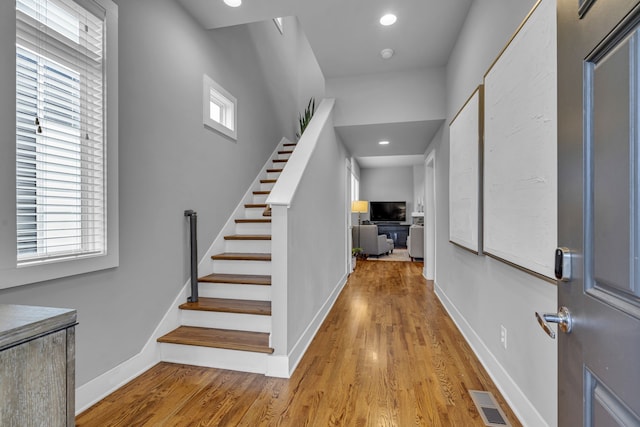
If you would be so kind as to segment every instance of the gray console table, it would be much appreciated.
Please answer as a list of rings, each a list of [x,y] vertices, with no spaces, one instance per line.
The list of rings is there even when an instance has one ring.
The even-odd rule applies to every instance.
[[[75,336],[76,310],[14,305],[0,305],[0,425],[4,427],[37,426],[66,427],[75,425]]]

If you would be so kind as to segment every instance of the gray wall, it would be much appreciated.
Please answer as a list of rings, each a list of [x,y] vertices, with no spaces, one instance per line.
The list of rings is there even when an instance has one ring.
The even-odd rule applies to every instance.
[[[427,151],[435,150],[436,198],[436,287],[458,325],[479,355],[489,367],[489,371],[506,393],[506,397],[524,420],[536,420],[530,425],[556,425],[556,377],[557,371],[556,344],[541,331],[534,318],[534,311],[556,311],[556,286],[546,282],[485,256],[477,256],[448,243],[449,141],[448,125],[444,125],[442,135],[437,135]],[[482,80],[483,75],[533,5],[535,0],[511,2],[499,0],[475,1],[469,12],[463,31],[460,35],[447,67],[447,124]],[[500,343],[500,325],[507,327],[508,346],[505,350]]]
[[[326,83],[327,96],[336,98],[335,121],[336,126],[344,126],[417,121],[443,119],[445,115],[445,100],[446,74],[444,68],[425,68],[408,71],[387,73],[369,74],[328,79]]]
[[[425,167],[424,163],[419,165],[414,165],[413,170],[414,200],[413,211],[419,211],[420,207],[424,212],[425,194]]]
[[[412,165],[405,167],[362,168],[360,174],[360,196],[361,200],[374,201],[407,201],[407,222],[411,221],[410,213],[414,210],[414,174]],[[369,213],[361,215],[363,220],[369,220]]]
[[[346,151],[334,130],[331,118],[320,134],[317,145],[292,201],[288,214],[288,305],[288,321],[287,352],[290,353],[317,315],[331,293],[347,276],[347,188]]]
[[[266,81],[253,41],[260,31],[278,32],[273,24],[250,32],[245,25],[206,32],[172,0],[118,0],[120,23],[120,70],[120,158],[120,266],[114,269],[0,291],[0,302],[77,308],[80,323],[77,329],[77,386],[81,385],[138,353],[188,278],[188,256],[187,225],[182,213],[186,209],[195,209],[199,216],[199,253],[205,252],[282,136],[292,134],[291,124],[284,127],[287,115],[296,116],[296,109],[276,114],[275,108],[293,108],[288,105],[280,106],[270,97],[269,88],[278,82]],[[202,73],[207,74],[238,98],[238,141],[234,142],[202,126]],[[14,94],[14,71],[0,74],[0,93]],[[14,124],[0,130],[2,149],[15,142]],[[0,194],[1,203],[13,203],[14,194]],[[15,54],[13,45],[3,56],[10,57]],[[296,65],[284,62],[282,68]]]
[[[272,20],[247,24],[253,42],[255,46],[255,53],[259,59],[262,74],[266,77],[268,91],[273,101],[272,107],[282,128],[287,131],[283,136],[295,141],[295,133],[299,131],[297,116],[299,112],[303,111],[311,97],[316,98],[316,107],[324,96],[325,88],[325,80],[307,39],[296,17],[284,17],[284,34],[276,30]],[[297,112],[291,115],[291,111]]]

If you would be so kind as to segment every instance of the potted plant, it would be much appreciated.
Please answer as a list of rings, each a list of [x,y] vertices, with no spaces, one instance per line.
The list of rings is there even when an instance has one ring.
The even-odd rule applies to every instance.
[[[296,138],[299,139],[305,130],[312,118],[315,112],[315,99],[312,97],[309,102],[307,107],[305,108],[304,113],[299,114],[299,120],[300,132],[296,134]]]
[[[363,250],[364,249],[359,247],[355,247],[353,248],[352,249],[352,265],[354,270],[355,270],[357,261],[357,258],[361,256]]]
[[[356,247],[352,248],[352,259],[354,267],[355,269],[356,259],[361,259],[365,260],[367,259],[367,255],[363,252],[363,248],[359,247]]]

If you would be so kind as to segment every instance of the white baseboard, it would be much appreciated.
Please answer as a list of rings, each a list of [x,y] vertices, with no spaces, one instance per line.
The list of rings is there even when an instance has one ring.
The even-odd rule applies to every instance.
[[[443,291],[436,283],[434,286],[435,293],[449,315],[452,319],[463,336],[507,402],[518,419],[525,427],[530,426],[540,427],[541,426],[548,426],[548,424],[504,368],[498,361],[474,330]]]
[[[146,371],[160,361],[155,351],[146,351],[146,345],[144,350],[133,357],[76,389],[76,416],[111,393],[124,385]]]
[[[292,375],[308,348],[341,292],[346,284],[348,276],[345,274],[338,282],[325,302],[319,310],[287,356],[287,363],[288,373],[286,377],[288,378]],[[268,371],[267,376],[281,376],[279,375],[272,375]],[[282,362],[279,367],[281,369],[285,367]]]
[[[141,351],[136,355],[81,386],[76,388],[76,414],[80,413],[133,379],[160,362],[160,349],[156,339],[180,326],[180,311],[178,307],[181,302],[186,301],[189,284],[186,284],[171,305]]]

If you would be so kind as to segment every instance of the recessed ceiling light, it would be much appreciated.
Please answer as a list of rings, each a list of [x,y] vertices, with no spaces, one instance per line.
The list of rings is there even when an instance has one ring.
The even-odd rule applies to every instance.
[[[397,21],[397,17],[393,14],[386,14],[380,18],[380,24],[384,26],[388,26],[392,25]]]
[[[388,145],[390,142],[386,140],[382,141],[379,141],[379,145]]]
[[[242,0],[224,0],[224,3],[229,6],[232,7],[238,7],[242,4]]]
[[[390,48],[384,48],[380,53],[381,57],[384,59],[389,59],[393,56],[394,52],[394,50]]]

